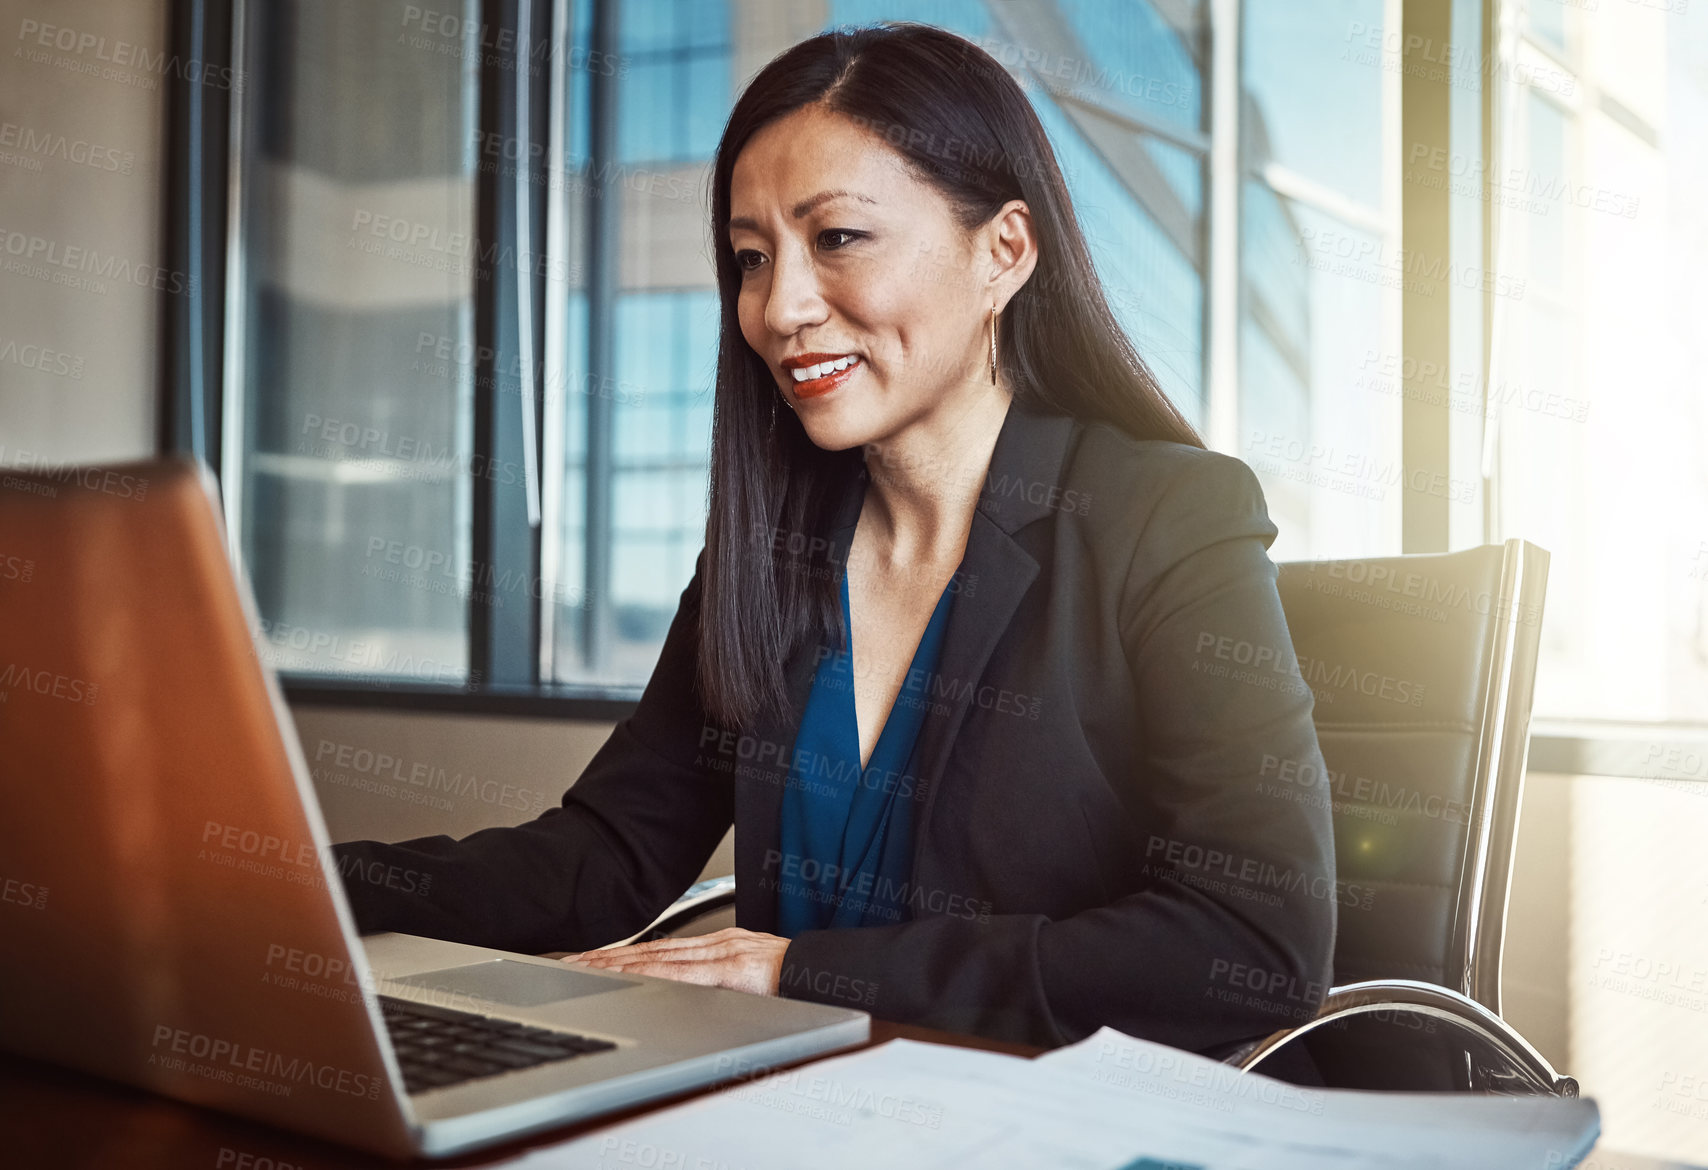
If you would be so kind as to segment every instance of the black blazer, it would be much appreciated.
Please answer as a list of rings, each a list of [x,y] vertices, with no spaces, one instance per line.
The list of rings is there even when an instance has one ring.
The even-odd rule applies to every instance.
[[[1312,718],[1313,699],[1299,675],[1267,551],[1276,534],[1254,473],[1239,459],[1164,440],[1136,441],[1107,425],[1037,412],[1014,401],[1001,428],[969,536],[924,721],[904,778],[903,795],[918,802],[909,918],[893,925],[803,932],[790,942],[781,975],[782,995],[866,1008],[878,1017],[1048,1046],[1072,1042],[1103,1026],[1212,1055],[1312,1015],[1329,983],[1338,898],[1330,810],[1321,803],[1284,799],[1297,785],[1275,782],[1323,767]],[[395,843],[355,842],[337,848],[358,924],[520,951],[586,950],[639,931],[694,881],[734,819],[738,925],[773,932],[777,886],[819,860],[780,856],[778,817],[794,737],[817,663],[805,643],[786,662],[792,711],[737,735],[708,719],[694,689],[700,569],[689,582],[637,710],[618,725],[556,808],[523,825]],[[843,563],[869,478],[862,470],[831,511],[829,561]]]

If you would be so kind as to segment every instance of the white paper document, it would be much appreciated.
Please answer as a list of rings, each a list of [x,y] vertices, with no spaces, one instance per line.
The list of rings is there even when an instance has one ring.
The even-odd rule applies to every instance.
[[[1398,1094],[1302,1088],[1105,1028],[1077,1044],[1031,1059],[901,1039],[752,1080],[555,1147],[541,1148],[510,1164],[523,1170],[771,1170],[783,1168],[950,1167],[1105,1170],[1568,1170],[1588,1152],[1600,1131],[1594,1101],[1453,1094]]]

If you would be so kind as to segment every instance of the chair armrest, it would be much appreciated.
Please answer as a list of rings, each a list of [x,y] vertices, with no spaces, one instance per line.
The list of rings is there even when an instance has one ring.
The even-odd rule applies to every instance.
[[[1480,1041],[1503,1062],[1502,1067],[1481,1069],[1492,1091],[1518,1094],[1575,1097],[1580,1094],[1576,1079],[1557,1073],[1545,1058],[1502,1018],[1465,995],[1436,984],[1411,980],[1372,980],[1331,988],[1315,1018],[1297,1027],[1279,1030],[1232,1053],[1223,1060],[1247,1072],[1288,1044],[1298,1042],[1318,1029],[1365,1014],[1413,1015],[1441,1021],[1473,1041]]]
[[[641,940],[665,937],[703,915],[733,903],[735,899],[736,879],[732,874],[695,883],[646,927],[630,936],[605,945],[599,949],[608,949],[631,944]]]

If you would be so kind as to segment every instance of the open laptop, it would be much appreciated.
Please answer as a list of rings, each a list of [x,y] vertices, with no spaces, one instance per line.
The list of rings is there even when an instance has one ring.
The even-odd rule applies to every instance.
[[[0,1047],[390,1156],[445,1156],[776,1064],[865,1042],[870,1018],[862,1011],[732,992],[403,935],[358,939],[311,781],[272,672],[256,650],[257,616],[245,577],[231,562],[210,475],[189,460],[25,473],[0,469]],[[389,872],[361,878],[406,884],[426,876]]]

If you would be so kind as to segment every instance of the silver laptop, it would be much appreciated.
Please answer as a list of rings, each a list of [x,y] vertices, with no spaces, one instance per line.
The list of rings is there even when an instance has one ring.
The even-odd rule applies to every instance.
[[[179,1098],[393,1156],[445,1156],[773,1065],[865,1042],[870,1019],[863,1011],[732,992],[404,935],[357,936],[307,769],[271,671],[256,651],[257,616],[244,574],[232,566],[209,475],[188,460],[0,474],[0,1046]],[[410,884],[426,876],[389,872],[361,879]]]

